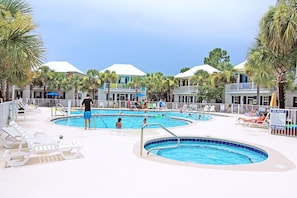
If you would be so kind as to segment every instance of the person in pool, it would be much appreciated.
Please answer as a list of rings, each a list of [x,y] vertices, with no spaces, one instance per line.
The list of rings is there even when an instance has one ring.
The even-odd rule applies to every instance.
[[[122,127],[122,125],[121,118],[118,118],[118,121],[116,123],[116,129],[121,129]]]
[[[85,99],[84,99],[80,108],[80,112],[82,112],[82,108],[85,107],[84,115],[85,123],[85,131],[87,128],[87,124],[89,129],[90,128],[90,124],[91,112],[91,105],[93,105],[93,100],[91,99],[89,94],[87,94]]]
[[[143,126],[147,123],[147,119],[145,117],[143,121]]]

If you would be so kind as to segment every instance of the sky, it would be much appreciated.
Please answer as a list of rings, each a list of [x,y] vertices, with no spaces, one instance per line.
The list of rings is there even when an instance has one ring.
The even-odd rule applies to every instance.
[[[27,0],[33,10],[33,20],[38,26],[36,33],[40,35],[46,50],[44,63],[51,61],[67,61],[85,73],[89,69],[103,70],[113,64],[131,64],[146,73],[162,72],[165,76],[178,74],[183,67],[192,67],[203,64],[204,58],[209,56],[209,52],[216,48],[226,50],[234,66],[246,60],[248,50],[253,47],[255,39],[259,30],[259,21],[271,6],[275,5],[276,0],[110,0],[106,1],[102,0],[52,0],[48,1],[34,0]]]

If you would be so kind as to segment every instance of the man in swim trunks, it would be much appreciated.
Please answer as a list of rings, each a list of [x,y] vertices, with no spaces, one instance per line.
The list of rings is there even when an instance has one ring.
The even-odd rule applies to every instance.
[[[89,94],[87,94],[85,99],[83,100],[80,110],[81,113],[83,105],[85,108],[84,114],[85,124],[85,130],[87,129],[87,125],[88,123],[88,128],[90,128],[90,124],[91,112],[91,103],[93,106],[93,100],[91,99]]]

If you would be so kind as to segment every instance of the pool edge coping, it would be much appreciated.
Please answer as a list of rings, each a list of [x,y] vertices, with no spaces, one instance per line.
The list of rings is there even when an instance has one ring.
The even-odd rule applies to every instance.
[[[133,147],[133,154],[139,158],[146,160],[155,161],[153,162],[162,163],[176,165],[191,167],[196,168],[202,168],[222,170],[239,171],[253,171],[274,172],[278,172],[289,171],[295,169],[296,165],[290,160],[285,156],[279,152],[271,148],[261,145],[240,140],[229,139],[223,138],[214,137],[206,136],[208,137],[202,136],[179,136],[181,137],[192,138],[190,137],[197,138],[206,138],[222,140],[230,141],[245,144],[256,147],[263,150],[268,153],[268,158],[264,161],[252,164],[236,165],[212,165],[198,164],[186,162],[182,162],[165,158],[152,154],[140,156],[140,139],[135,143]],[[147,141],[160,138],[169,138],[169,136],[159,136],[157,137],[145,138],[143,142],[145,143]],[[146,150],[143,148],[144,152]]]

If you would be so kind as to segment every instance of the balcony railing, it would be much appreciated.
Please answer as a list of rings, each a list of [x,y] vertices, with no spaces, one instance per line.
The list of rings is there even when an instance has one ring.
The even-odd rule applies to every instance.
[[[129,86],[128,84],[124,83],[111,83],[110,85],[110,89],[113,90],[135,90],[135,88]],[[101,87],[99,88],[102,90],[107,90],[108,88],[108,84],[106,83]],[[145,87],[142,87],[138,90],[141,91],[145,91]]]
[[[225,90],[226,92],[243,91],[256,91],[257,89],[257,85],[254,83],[252,82],[248,82],[250,83],[235,83],[229,84],[225,86]],[[269,90],[271,89],[264,88],[260,88],[260,90],[270,91]]]
[[[181,86],[173,90],[173,94],[192,94],[197,92],[198,90],[197,84],[196,86]]]

